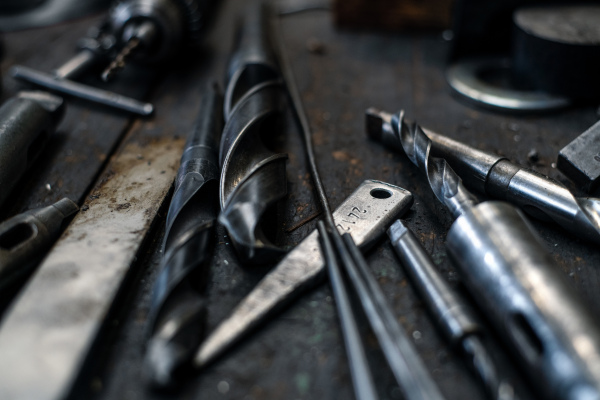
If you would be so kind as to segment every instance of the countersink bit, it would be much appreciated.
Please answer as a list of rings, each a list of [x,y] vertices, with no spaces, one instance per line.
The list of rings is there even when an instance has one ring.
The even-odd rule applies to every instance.
[[[497,400],[517,400],[513,385],[501,376],[485,344],[483,330],[478,320],[474,315],[472,310],[465,300],[452,290],[436,268],[432,260],[413,233],[405,226],[401,220],[397,220],[388,230],[388,235],[394,249],[411,280],[449,342],[466,360],[473,371],[477,374],[491,398]]]
[[[216,85],[211,85],[204,98],[196,124],[187,142],[181,160],[181,165],[176,178],[174,194],[168,211],[163,249],[164,255],[160,273],[155,284],[150,311],[148,330],[149,339],[146,350],[145,365],[147,377],[154,387],[167,388],[175,386],[188,370],[195,352],[202,339],[206,310],[203,294],[207,263],[210,259],[214,245],[214,232],[218,210],[218,142],[222,127],[222,97]]]
[[[78,211],[78,206],[67,197],[51,205],[43,208],[33,209],[17,215],[0,224],[0,292],[4,296],[11,287],[21,281],[44,255],[46,251],[53,243],[61,232],[66,220]]]
[[[588,197],[577,198],[563,185],[534,171],[519,166],[504,157],[482,151],[428,130],[423,130],[432,141],[431,155],[445,159],[465,182],[470,187],[493,198],[510,202],[518,206],[533,217],[546,221],[553,221],[578,237],[596,243],[600,243],[600,199]],[[412,124],[405,120],[403,110],[395,115],[371,108],[367,112],[367,130],[370,137],[398,150],[406,150],[405,138],[413,128]]]
[[[456,218],[446,237],[446,246],[450,257],[457,266],[469,291],[493,324],[501,337],[511,348],[541,395],[553,399],[600,399],[600,331],[593,315],[555,263],[521,212],[509,203],[490,201],[478,204],[462,185],[460,178],[445,161],[431,156],[431,141],[418,125],[406,126],[401,113],[390,118],[388,124],[396,129],[391,129],[411,160],[426,173],[430,185],[439,200],[449,208]]]

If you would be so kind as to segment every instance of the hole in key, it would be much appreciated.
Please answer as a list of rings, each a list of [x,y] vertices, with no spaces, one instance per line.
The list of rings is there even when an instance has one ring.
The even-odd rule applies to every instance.
[[[0,235],[0,248],[9,251],[31,238],[35,233],[33,229],[29,224],[25,223],[21,223],[12,227],[12,228]]]
[[[370,192],[370,195],[374,198],[380,199],[384,199],[388,198],[392,196],[392,193],[389,191],[384,189],[378,188],[374,189],[373,188]]]

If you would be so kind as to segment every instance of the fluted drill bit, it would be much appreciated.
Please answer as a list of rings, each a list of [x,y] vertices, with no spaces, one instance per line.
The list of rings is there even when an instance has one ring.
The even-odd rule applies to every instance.
[[[444,158],[465,182],[465,184],[490,197],[515,204],[533,217],[546,221],[553,221],[575,235],[589,241],[600,243],[600,199],[588,197],[577,198],[562,184],[534,171],[522,167],[501,156],[482,151],[428,130],[424,130],[432,143],[431,151],[433,156]],[[403,110],[395,115],[372,108],[367,111],[367,129],[370,137],[398,150],[406,150],[403,139],[412,128],[412,124],[405,119]]]
[[[218,211],[218,181],[219,173],[217,153],[218,136],[222,127],[222,97],[214,84],[205,96],[196,126],[188,140],[181,159],[181,165],[176,178],[174,194],[169,208],[164,243],[164,256],[159,276],[155,284],[149,319],[148,332],[150,336],[146,352],[145,367],[151,384],[158,387],[170,387],[176,383],[191,362],[194,352],[203,338],[205,304],[202,292],[207,263],[212,253],[215,222]]]

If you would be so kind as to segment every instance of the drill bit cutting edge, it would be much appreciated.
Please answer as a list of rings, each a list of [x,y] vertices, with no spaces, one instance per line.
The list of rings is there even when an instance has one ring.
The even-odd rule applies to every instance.
[[[563,185],[534,171],[522,167],[501,156],[479,150],[439,134],[413,126],[404,117],[403,110],[395,115],[372,108],[367,111],[367,130],[370,137],[397,150],[403,150],[411,158],[410,139],[412,129],[417,129],[426,134],[432,142],[431,151],[433,156],[444,158],[465,182],[469,186],[493,198],[513,203],[535,218],[547,221],[553,221],[574,235],[591,242],[600,243],[600,198],[577,198]]]
[[[491,201],[478,204],[463,186],[461,180],[446,161],[431,156],[432,142],[424,131],[416,123],[409,126],[403,120],[402,112],[387,122],[410,159],[425,172],[430,185],[437,198],[450,209],[456,219],[449,231],[446,240],[447,253],[457,266],[470,292],[508,346],[512,348],[516,357],[544,398],[561,399],[600,399],[600,333],[595,318],[555,264],[528,222],[519,210],[505,202]]]

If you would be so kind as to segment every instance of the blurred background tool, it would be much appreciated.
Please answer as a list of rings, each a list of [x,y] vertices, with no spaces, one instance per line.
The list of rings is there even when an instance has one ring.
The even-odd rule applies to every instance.
[[[64,116],[65,106],[63,99],[45,92],[23,91],[7,101],[0,108],[0,207],[4,203],[11,192],[27,169],[32,165],[38,155],[42,152],[47,141]]]
[[[204,93],[196,123],[186,143],[175,182],[175,188],[167,216],[163,250],[163,259],[160,267],[161,271],[154,285],[152,301],[148,319],[149,340],[146,348],[145,367],[152,385],[163,388],[176,386],[190,365],[195,351],[203,338],[206,308],[203,293],[214,244],[216,220],[218,213],[218,180],[219,176],[218,157],[218,144],[222,129],[222,96],[216,84],[211,84]]]
[[[562,173],[578,185],[584,191],[588,193],[592,192],[597,188],[600,181],[600,121],[592,126],[560,150],[558,154],[557,167]]]
[[[600,243],[600,198],[575,197],[565,186],[534,171],[522,167],[501,156],[479,150],[431,131],[427,130],[427,134],[432,143],[432,155],[444,158],[457,172],[467,185],[491,197],[513,203],[534,217],[546,221],[553,221],[576,236],[595,243]],[[406,138],[413,129],[413,123],[405,119],[403,111],[394,115],[371,108],[367,112],[367,130],[370,137],[393,148],[404,151]]]
[[[548,398],[559,399],[588,399],[600,397],[600,331],[593,315],[560,271],[521,212],[507,203],[491,201],[481,203],[464,187],[460,178],[445,160],[431,156],[432,142],[418,124],[406,125],[401,113],[393,118],[391,125],[407,156],[426,176],[430,187],[437,198],[450,212],[455,220],[446,237],[446,246],[472,296],[497,329],[500,336],[514,351],[515,356],[532,381],[539,393]]]
[[[37,263],[45,256],[47,251],[62,232],[66,221],[79,210],[78,206],[68,198],[64,198],[53,204],[46,207],[30,210],[15,216],[5,221],[0,224],[0,304],[0,315],[4,309],[5,303],[9,301],[25,281]]]
[[[502,376],[493,359],[485,341],[483,329],[467,302],[450,288],[419,241],[401,220],[396,220],[388,230],[390,241],[403,266],[427,307],[451,345],[459,352],[482,382],[491,399],[500,400],[513,400],[517,398],[512,384]]]
[[[475,0],[457,1],[453,26],[453,47],[447,74],[447,80],[456,93],[473,104],[489,108],[514,112],[537,112],[566,107],[573,102],[598,100],[600,91],[600,78],[596,72],[600,66],[600,31],[598,27],[600,20],[600,8],[595,2],[583,1],[575,5],[568,5],[556,0],[502,1],[479,2]]]
[[[71,81],[75,78],[93,71],[94,67],[105,67],[101,75],[106,82],[131,61],[140,65],[153,66],[170,62],[186,47],[198,45],[201,38],[201,30],[205,22],[206,16],[213,2],[209,0],[193,0],[189,1],[175,0],[119,0],[114,3],[105,22],[97,29],[92,30],[89,36],[80,41],[78,54],[57,69],[53,75],[18,66],[13,68],[12,73],[15,78],[31,82],[53,90],[126,111],[142,115],[150,115],[153,111],[153,106],[118,94]]]

